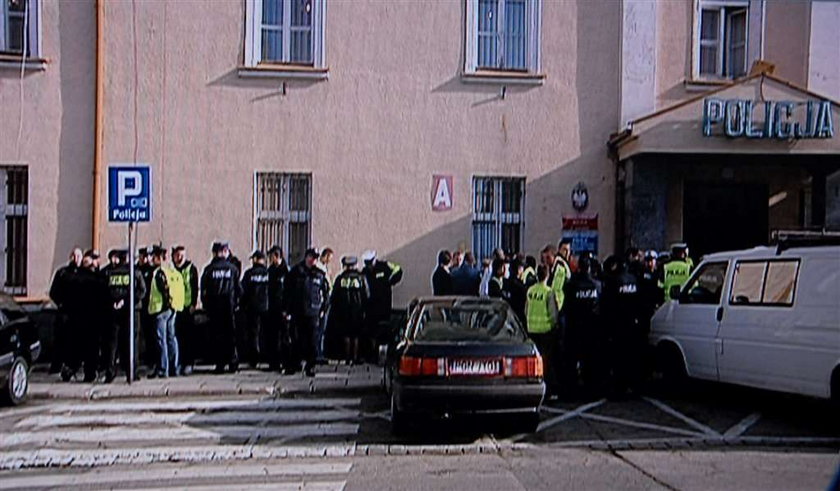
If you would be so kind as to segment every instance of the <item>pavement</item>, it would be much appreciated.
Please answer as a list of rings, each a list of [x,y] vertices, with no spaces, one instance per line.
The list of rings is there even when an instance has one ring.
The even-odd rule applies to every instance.
[[[454,487],[467,489],[648,488],[683,489],[824,489],[840,459],[840,421],[834,408],[821,401],[713,384],[693,384],[679,394],[661,392],[652,387],[643,396],[614,401],[598,398],[548,402],[543,408],[539,430],[532,434],[513,434],[504,421],[475,419],[420,423],[408,437],[398,438],[390,434],[388,400],[381,388],[381,369],[374,366],[320,366],[314,378],[250,370],[221,375],[209,374],[210,366],[192,376],[107,384],[63,383],[39,370],[33,372],[29,402],[17,408],[0,408],[0,489],[39,489],[51,487],[87,489],[135,488],[224,489],[436,489]]]

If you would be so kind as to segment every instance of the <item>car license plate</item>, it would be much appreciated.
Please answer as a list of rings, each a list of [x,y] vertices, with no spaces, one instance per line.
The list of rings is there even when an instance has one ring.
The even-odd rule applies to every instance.
[[[448,361],[448,374],[459,376],[494,376],[500,374],[502,365],[500,359],[454,359]]]

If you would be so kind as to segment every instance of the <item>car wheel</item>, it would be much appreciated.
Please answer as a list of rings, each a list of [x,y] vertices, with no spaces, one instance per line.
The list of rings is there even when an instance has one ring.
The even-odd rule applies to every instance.
[[[537,411],[532,413],[527,413],[522,416],[522,421],[520,426],[519,431],[523,433],[534,433],[536,432],[540,422],[539,412]]]
[[[5,403],[12,405],[18,405],[25,401],[28,392],[29,378],[29,368],[24,358],[18,356],[11,365],[7,378],[6,385],[2,395]]]
[[[404,435],[407,431],[407,421],[404,413],[398,409],[396,402],[396,395],[392,393],[391,398],[391,427],[393,435]]]
[[[831,380],[830,395],[830,399],[836,406],[840,407],[840,365],[834,371]]]

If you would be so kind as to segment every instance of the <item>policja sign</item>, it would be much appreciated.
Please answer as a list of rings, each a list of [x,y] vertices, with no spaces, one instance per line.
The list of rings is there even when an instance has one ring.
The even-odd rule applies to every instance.
[[[134,269],[136,248],[132,242],[135,222],[149,222],[151,218],[151,191],[150,166],[141,164],[121,165],[109,166],[109,199],[108,222],[128,223],[129,279],[129,355],[127,379],[130,384],[133,380],[134,373],[135,331],[135,273]]]

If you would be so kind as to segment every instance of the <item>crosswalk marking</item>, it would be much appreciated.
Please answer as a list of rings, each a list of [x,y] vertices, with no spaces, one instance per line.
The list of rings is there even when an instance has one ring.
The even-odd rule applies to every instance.
[[[264,491],[342,491],[346,485],[346,481],[326,481],[318,482],[305,481],[298,483],[282,483],[260,484],[225,485],[215,486],[185,486],[161,487],[158,483],[149,488],[134,488],[128,489],[125,491],[143,491],[151,489],[174,489],[196,491]]]
[[[49,411],[54,414],[65,412],[87,412],[102,413],[106,412],[173,411],[218,411],[225,410],[248,411],[260,411],[286,409],[313,408],[353,407],[361,405],[361,398],[304,399],[271,399],[265,400],[251,399],[177,401],[110,402],[104,403],[85,403],[61,404],[51,407]]]
[[[138,470],[121,468],[70,474],[47,474],[20,476],[5,476],[0,482],[0,489],[8,489],[32,487],[68,486],[89,486],[110,483],[137,483],[152,482],[157,487],[170,481],[223,478],[228,479],[259,478],[263,479],[273,477],[282,478],[312,476],[325,476],[350,473],[352,466],[350,462],[306,463],[291,463],[220,465],[207,465],[183,467],[159,467]],[[186,487],[180,483],[179,488]]]

